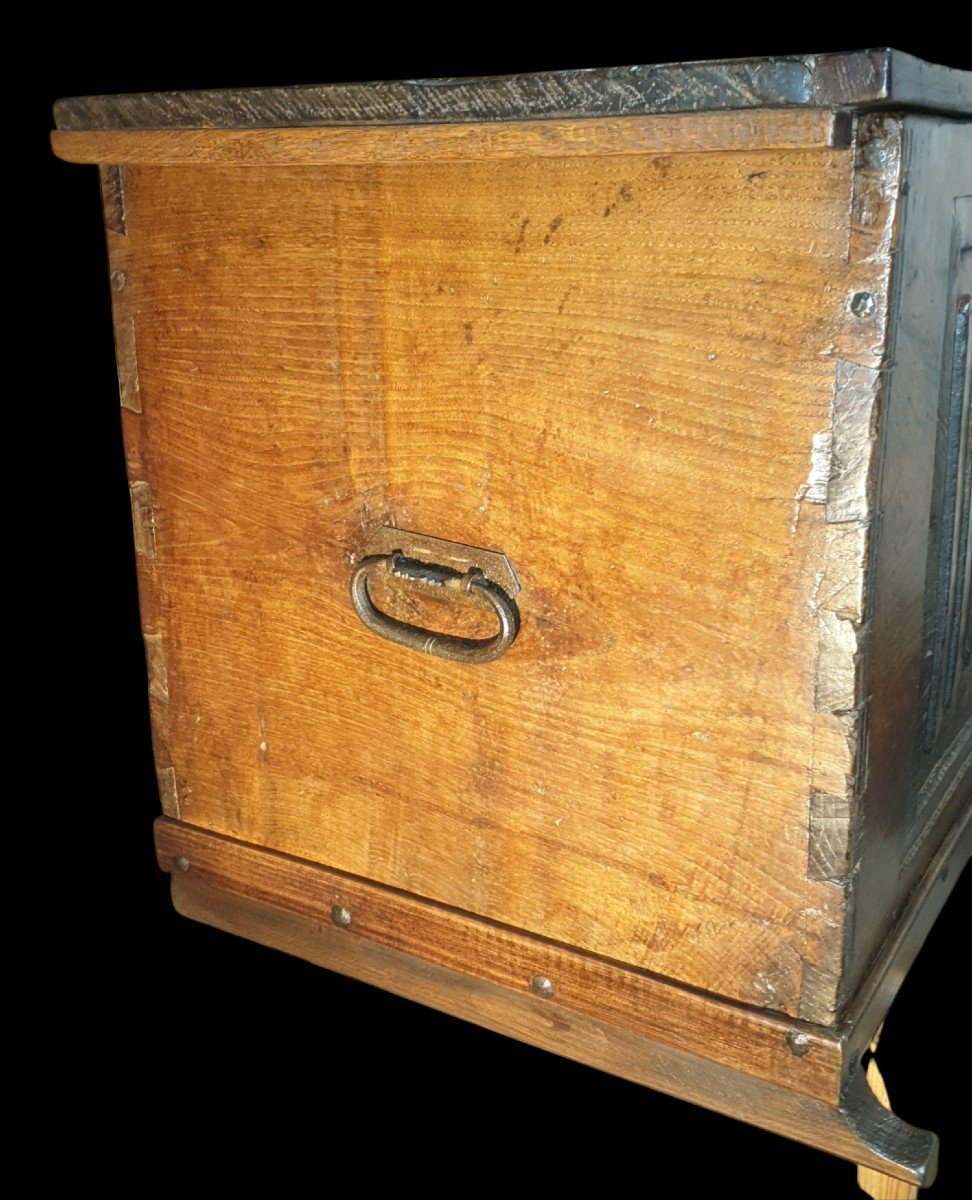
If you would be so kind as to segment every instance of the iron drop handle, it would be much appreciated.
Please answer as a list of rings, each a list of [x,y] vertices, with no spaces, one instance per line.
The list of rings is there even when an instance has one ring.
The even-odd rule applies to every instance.
[[[482,664],[495,660],[507,650],[516,638],[519,628],[519,614],[515,602],[500,586],[488,579],[479,568],[473,567],[463,573],[451,568],[406,557],[400,550],[390,554],[372,555],[363,559],[354,571],[351,581],[351,600],[356,613],[364,625],[377,635],[395,643],[437,657],[468,664]],[[491,608],[499,622],[499,630],[492,638],[473,639],[433,632],[398,620],[382,612],[374,604],[368,591],[368,579],[379,573],[386,573],[406,582],[429,587],[450,589],[469,599],[475,606]]]

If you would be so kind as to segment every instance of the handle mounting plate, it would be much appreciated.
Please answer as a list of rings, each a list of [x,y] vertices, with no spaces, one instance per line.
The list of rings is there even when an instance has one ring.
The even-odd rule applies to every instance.
[[[398,550],[408,558],[449,567],[462,574],[474,567],[478,568],[487,579],[501,587],[512,598],[522,589],[511,562],[504,553],[449,541],[416,532],[396,528],[390,525],[383,525],[377,529],[367,543],[362,556],[389,555]]]

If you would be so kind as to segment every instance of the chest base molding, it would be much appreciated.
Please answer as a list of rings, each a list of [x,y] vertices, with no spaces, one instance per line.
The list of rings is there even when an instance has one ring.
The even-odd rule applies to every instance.
[[[967,819],[952,826],[909,909],[841,1025],[828,1029],[741,1005],[388,888],[163,817],[155,824],[159,865],[171,874],[173,904],[181,915],[293,955],[492,1030],[815,1147],[912,1184],[929,1187],[937,1166],[937,1137],[903,1123],[879,1104],[866,1082],[863,1057],[924,938],[969,856],[972,826]]]

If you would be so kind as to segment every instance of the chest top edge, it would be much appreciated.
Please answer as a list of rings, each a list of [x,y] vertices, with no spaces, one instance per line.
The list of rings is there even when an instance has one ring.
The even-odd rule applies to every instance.
[[[495,77],[328,83],[321,85],[88,96],[60,99],[53,108],[56,128],[67,131],[179,129],[226,129],[498,122],[728,111],[755,108],[793,108],[910,109],[962,116],[972,115],[972,73],[932,64],[896,50],[884,48],[851,52],[555,71]]]

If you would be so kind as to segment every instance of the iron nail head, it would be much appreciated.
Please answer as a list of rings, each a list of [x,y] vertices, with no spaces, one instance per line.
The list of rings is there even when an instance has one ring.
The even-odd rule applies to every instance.
[[[873,294],[869,292],[861,291],[853,294],[850,298],[848,306],[852,314],[860,319],[872,317],[876,309],[876,300]]]
[[[792,1054],[797,1057],[803,1057],[811,1050],[811,1038],[807,1033],[794,1031],[789,1031],[786,1036],[786,1040],[789,1048]]]
[[[538,974],[533,976],[530,983],[531,990],[536,994],[545,998],[549,998],[553,996],[555,992],[554,984],[548,976]]]

